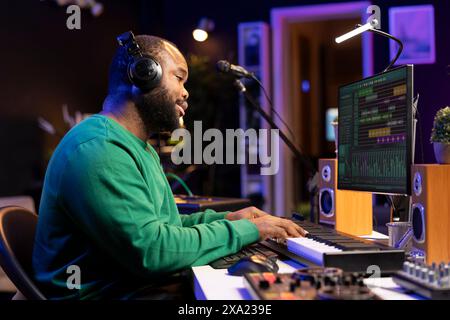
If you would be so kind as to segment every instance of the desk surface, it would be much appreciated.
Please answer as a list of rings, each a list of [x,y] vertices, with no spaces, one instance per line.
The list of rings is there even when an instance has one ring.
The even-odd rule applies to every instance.
[[[194,278],[194,287],[195,295],[198,300],[253,300],[244,284],[244,280],[242,276],[233,276],[229,275],[226,269],[214,269],[210,265],[206,266],[192,267]],[[387,277],[383,278],[373,278],[365,279],[365,282],[372,290],[376,294],[381,298],[387,300],[414,300],[421,299],[420,297],[412,294],[406,294],[403,289],[393,282],[392,278]],[[284,273],[293,272],[298,269],[293,261],[277,261],[280,268],[279,273]]]
[[[251,300],[252,298],[244,285],[244,280],[242,276],[233,276],[229,275],[226,269],[215,269],[208,265],[192,268],[194,279],[194,287],[195,295],[198,300]],[[415,300],[422,298],[413,294],[406,294],[402,288],[393,282],[392,278],[388,277],[382,278],[371,278],[365,279],[365,282],[372,290],[376,294],[381,298],[387,300]],[[279,269],[278,273],[289,273],[304,267],[291,260],[278,260]],[[384,235],[373,231],[372,235],[364,236],[364,238],[378,240],[388,238]]]

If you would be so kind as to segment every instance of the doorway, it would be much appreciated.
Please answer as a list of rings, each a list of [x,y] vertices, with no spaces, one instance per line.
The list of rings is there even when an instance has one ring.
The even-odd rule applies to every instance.
[[[318,157],[334,157],[334,142],[326,140],[326,113],[328,109],[337,107],[337,94],[339,86],[373,74],[372,43],[372,35],[368,33],[340,45],[335,44],[334,38],[352,29],[355,24],[360,23],[366,19],[366,10],[371,2],[355,2],[353,3],[330,4],[273,9],[271,13],[273,60],[273,86],[275,108],[292,129],[296,145],[301,146],[304,153],[312,156],[314,162]],[[274,195],[272,212],[280,216],[287,216],[294,211],[299,211],[302,203],[308,203],[309,197],[306,188],[308,173],[285,145],[280,144],[280,169],[273,182]]]

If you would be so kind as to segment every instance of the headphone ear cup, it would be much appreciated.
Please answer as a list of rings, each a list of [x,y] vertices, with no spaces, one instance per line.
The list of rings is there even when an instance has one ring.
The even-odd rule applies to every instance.
[[[152,58],[148,56],[144,56],[136,59],[129,65],[128,70],[128,75],[131,82],[138,88],[142,91],[146,92],[158,86],[161,80],[162,76],[162,70],[161,66],[157,61]]]

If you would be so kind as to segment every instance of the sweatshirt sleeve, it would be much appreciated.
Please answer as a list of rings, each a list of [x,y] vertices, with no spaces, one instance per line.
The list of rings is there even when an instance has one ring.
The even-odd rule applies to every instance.
[[[180,214],[181,222],[182,220],[182,225],[186,227],[190,227],[195,225],[198,224],[206,223],[210,223],[217,220],[225,219],[225,216],[231,211],[221,212],[217,212],[214,210],[210,209],[206,209],[206,210],[202,212],[198,212],[190,214]]]
[[[163,221],[156,215],[155,203],[137,164],[127,150],[121,146],[102,140],[93,139],[80,145],[67,161],[60,183],[58,200],[75,225],[97,246],[126,268],[136,275],[152,277],[160,273],[172,272],[193,266],[206,264],[220,257],[239,251],[242,247],[258,240],[259,234],[255,225],[247,220],[232,221],[224,220],[222,214],[211,212],[196,215],[185,221],[185,225],[172,225]]]

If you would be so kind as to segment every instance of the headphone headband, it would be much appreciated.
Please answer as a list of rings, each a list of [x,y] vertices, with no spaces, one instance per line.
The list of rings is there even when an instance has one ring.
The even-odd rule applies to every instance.
[[[126,49],[128,54],[133,57],[139,56],[142,57],[143,55],[140,48],[139,44],[138,44],[132,31],[128,31],[128,32],[122,34],[117,37],[117,40],[120,46],[122,46]]]

